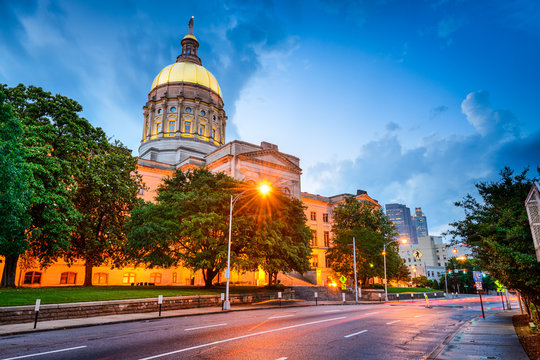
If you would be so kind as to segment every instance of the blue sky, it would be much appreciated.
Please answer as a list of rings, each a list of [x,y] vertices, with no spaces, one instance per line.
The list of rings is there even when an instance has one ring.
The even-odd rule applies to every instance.
[[[227,141],[238,139],[254,143],[268,141],[279,145],[280,150],[300,157],[303,170],[302,190],[326,196],[363,189],[382,204],[394,202],[424,209],[432,235],[447,230],[447,224],[462,217],[462,211],[452,204],[468,193],[474,193],[474,182],[494,180],[504,165],[520,170],[530,165],[533,176],[540,163],[540,21],[540,1],[484,1],[480,0],[438,1],[190,1],[0,1],[0,82],[13,86],[24,82],[76,99],[84,108],[83,116],[137,152],[142,132],[142,112],[153,77],[165,66],[175,61],[190,17],[195,16],[195,34],[200,41],[199,56],[221,85],[228,119]]]

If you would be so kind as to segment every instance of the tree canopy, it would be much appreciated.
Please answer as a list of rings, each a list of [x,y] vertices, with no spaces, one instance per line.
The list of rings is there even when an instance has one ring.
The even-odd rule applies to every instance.
[[[505,167],[500,173],[500,179],[495,182],[481,182],[476,185],[481,201],[470,195],[465,196],[463,200],[456,203],[456,206],[463,208],[465,212],[465,219],[451,224],[453,228],[450,232],[455,242],[462,242],[472,249],[474,255],[479,261],[480,269],[488,271],[493,278],[497,279],[510,289],[516,289],[537,305],[540,305],[540,264],[536,260],[535,251],[524,202],[531,187],[536,178],[528,178],[528,169],[514,176],[514,170]]]
[[[393,240],[396,233],[395,227],[382,210],[376,208],[372,205],[360,202],[351,196],[345,199],[344,203],[338,204],[333,211],[334,223],[332,227],[333,236],[333,244],[326,254],[334,271],[354,279],[352,240],[354,236],[356,243],[357,277],[364,284],[368,284],[371,277],[384,277],[383,260],[382,250],[385,244]],[[397,241],[389,244],[386,248],[387,274],[389,278],[403,276],[402,269],[403,262],[398,253],[398,246]]]
[[[239,270],[254,270],[260,266],[272,275],[278,271],[306,270],[309,255],[308,232],[305,227],[305,216],[299,201],[277,195],[280,199],[280,205],[270,206],[256,192],[251,185],[240,182],[222,173],[213,173],[204,168],[183,172],[178,170],[159,187],[155,203],[142,203],[133,210],[128,225],[128,246],[131,258],[138,264],[145,264],[149,266],[172,266],[181,265],[193,271],[202,270],[206,287],[212,286],[213,280],[220,272],[226,268],[230,206],[231,196],[236,196],[243,192],[235,204],[232,225],[231,260],[232,268]]]
[[[134,170],[134,161],[128,151],[119,144],[111,144],[102,130],[94,127],[78,114],[83,109],[76,101],[60,95],[53,95],[38,87],[19,85],[12,88],[2,84],[0,91],[6,95],[6,103],[13,111],[1,110],[6,123],[19,123],[23,134],[15,136],[9,143],[13,151],[21,153],[11,159],[2,159],[13,163],[18,162],[21,169],[27,169],[28,180],[18,182],[27,194],[32,194],[23,216],[19,215],[25,225],[24,236],[14,237],[8,254],[5,254],[7,248],[2,247],[1,254],[11,256],[5,262],[16,263],[12,266],[5,266],[3,275],[10,281],[2,282],[2,286],[14,286],[14,273],[19,256],[25,252],[45,267],[60,257],[70,261],[76,256],[82,256],[80,240],[77,247],[73,239],[80,239],[88,228],[97,225],[89,223],[92,219],[88,215],[90,211],[95,211],[97,206],[103,207],[105,201],[122,201],[133,202],[136,193],[132,191],[128,198],[120,199],[120,194],[128,196],[126,192],[122,193],[116,188],[117,196],[114,200],[104,198],[104,190],[114,186],[126,173]],[[117,233],[111,229],[119,224],[111,224],[107,231],[102,226],[98,232],[107,238],[106,243],[114,243],[113,236]],[[114,153],[117,159],[98,169],[97,164],[107,158],[112,159]],[[93,240],[84,246],[98,248],[103,245]],[[125,167],[112,166],[122,156]],[[135,177],[130,177],[130,189],[137,188]],[[89,206],[88,197],[96,195],[93,205]],[[91,177],[96,181],[88,181]],[[15,207],[11,214],[15,215]],[[23,150],[16,150],[17,146]]]

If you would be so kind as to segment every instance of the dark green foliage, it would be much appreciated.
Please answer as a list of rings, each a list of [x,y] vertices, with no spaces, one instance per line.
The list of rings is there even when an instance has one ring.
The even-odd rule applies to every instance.
[[[454,228],[450,231],[456,242],[462,241],[472,249],[481,269],[489,272],[492,277],[499,280],[510,289],[517,289],[530,301],[540,305],[540,264],[536,260],[533,243],[524,202],[535,179],[527,178],[527,170],[515,176],[511,169],[505,168],[500,172],[501,178],[496,182],[483,182],[476,185],[482,202],[469,195],[455,205],[463,208],[465,212],[465,219],[451,224]]]
[[[264,206],[252,223],[256,225],[253,229],[253,241],[246,249],[252,268],[259,266],[268,274],[270,284],[277,284],[277,276],[280,271],[287,272],[296,271],[302,274],[310,268],[309,259],[311,252],[310,244],[311,232],[307,225],[303,204],[298,199],[289,197],[280,192],[273,192],[268,198]]]
[[[1,282],[1,287],[15,287],[15,272],[18,258],[28,247],[25,231],[29,228],[31,221],[28,211],[31,203],[32,194],[30,186],[31,178],[30,168],[24,159],[23,132],[21,123],[14,115],[9,105],[5,104],[5,95],[0,88],[0,219],[0,255],[5,256],[5,270]]]
[[[327,252],[333,270],[354,280],[352,240],[355,236],[356,242],[357,274],[358,278],[363,284],[367,284],[370,278],[377,276],[380,278],[384,277],[382,250],[385,244],[391,241],[396,234],[394,225],[381,210],[377,210],[372,206],[358,201],[353,197],[348,197],[345,202],[335,207],[333,215],[334,223],[332,228],[333,236],[333,246]],[[402,266],[403,262],[398,253],[398,242],[393,242],[386,247],[387,274],[388,278],[404,277]]]
[[[30,219],[25,230],[24,239],[17,242],[11,252],[17,256],[26,252],[44,267],[61,257],[70,261],[79,256],[91,262],[114,249],[121,231],[120,221],[111,221],[112,217],[124,218],[130,207],[120,206],[119,203],[133,203],[136,195],[136,179],[129,174],[135,169],[135,163],[129,152],[119,144],[110,144],[104,132],[99,128],[95,128],[85,119],[77,115],[83,109],[76,101],[60,95],[53,95],[38,87],[18,85],[12,89],[3,84],[0,89],[6,94],[7,102],[13,110],[13,115],[21,125],[23,135],[18,137],[18,145],[23,149],[24,165],[29,171],[29,180],[18,182],[31,196],[25,215],[20,219]],[[5,271],[12,277],[16,268],[6,266]],[[93,237],[89,233],[100,234]],[[120,215],[113,212],[121,210]]]
[[[237,181],[222,173],[213,174],[205,168],[186,172],[178,171],[159,188],[156,203],[145,203],[133,209],[128,229],[130,256],[135,263],[141,263],[150,266],[172,266],[181,265],[194,271],[202,270],[206,286],[212,286],[213,279],[226,268],[230,204],[231,196],[242,194],[235,203],[232,223],[231,266],[239,270],[255,270],[259,266],[271,274],[281,271],[297,270],[301,272],[307,270],[309,253],[308,239],[310,235],[305,223],[305,217],[301,203],[297,200],[273,194],[264,199],[251,186]]]

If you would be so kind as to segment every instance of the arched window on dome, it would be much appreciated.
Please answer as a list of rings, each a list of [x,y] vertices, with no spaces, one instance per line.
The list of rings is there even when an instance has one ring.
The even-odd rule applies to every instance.
[[[174,134],[176,130],[176,121],[170,120],[168,124],[168,136],[174,136]]]

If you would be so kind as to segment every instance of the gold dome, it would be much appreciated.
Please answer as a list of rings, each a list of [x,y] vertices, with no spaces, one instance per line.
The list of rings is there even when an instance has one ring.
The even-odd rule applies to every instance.
[[[177,62],[167,66],[154,78],[150,91],[159,86],[169,83],[183,82],[197,84],[207,88],[215,92],[222,98],[221,90],[215,76],[202,66],[191,62]]]

